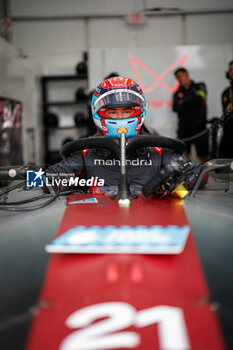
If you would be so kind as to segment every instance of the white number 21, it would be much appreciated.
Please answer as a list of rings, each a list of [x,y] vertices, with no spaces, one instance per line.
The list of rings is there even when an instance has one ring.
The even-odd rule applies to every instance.
[[[130,348],[134,348],[140,345],[140,336],[137,332],[121,331],[126,328],[133,326],[140,328],[148,326],[153,324],[158,323],[158,333],[160,350],[187,350],[191,348],[189,341],[182,310],[180,308],[168,306],[157,306],[137,312],[134,307],[126,303],[120,302],[106,302],[89,306],[74,312],[66,319],[66,326],[73,329],[77,328],[84,327],[86,328],[75,331],[66,337],[61,344],[59,350],[96,350],[107,349]],[[107,318],[98,322],[91,323],[101,318]]]

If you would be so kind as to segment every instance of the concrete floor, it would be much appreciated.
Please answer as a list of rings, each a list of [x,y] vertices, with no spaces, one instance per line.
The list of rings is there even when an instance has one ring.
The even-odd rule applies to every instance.
[[[192,228],[193,234],[201,260],[205,275],[210,290],[212,303],[217,309],[218,314],[229,350],[233,348],[233,336],[232,332],[233,326],[233,274],[232,270],[233,262],[233,256],[232,252],[233,244],[233,193],[213,192],[202,190],[197,193],[196,198],[185,200],[185,210]]]

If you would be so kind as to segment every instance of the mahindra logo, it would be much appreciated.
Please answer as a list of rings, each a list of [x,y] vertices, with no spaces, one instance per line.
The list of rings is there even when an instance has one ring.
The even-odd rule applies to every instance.
[[[100,159],[94,159],[94,165],[109,166],[119,166],[121,165],[121,161],[116,159],[106,159],[108,160]],[[142,159],[137,158],[132,160],[128,159],[126,161],[126,165],[131,166],[151,166],[152,164],[152,160],[148,160]]]
[[[175,61],[162,72],[162,73],[158,74],[148,67],[135,57],[131,54],[130,57],[131,63],[138,82],[142,89],[143,89],[144,93],[149,93],[155,89],[158,85],[162,85],[166,90],[173,93],[178,89],[179,83],[176,81],[172,87],[166,84],[163,79],[172,71],[179,66],[181,67],[185,67],[187,56],[186,54],[185,54]],[[141,76],[138,69],[138,65],[142,68],[155,78],[153,83],[148,87],[146,88],[143,83]]]
[[[185,67],[186,61],[188,56],[185,54],[180,57],[180,58],[176,60],[163,71],[159,74],[156,73],[142,62],[132,55],[129,56],[134,72],[138,82],[142,89],[145,94],[150,93],[160,85],[161,86],[170,93],[173,93],[177,91],[179,84],[176,80],[172,87],[164,82],[164,78],[172,71],[176,68],[181,67]],[[165,106],[169,108],[173,107],[172,106],[171,101],[167,99],[160,99],[152,100],[147,98],[147,103],[155,108],[161,108]],[[139,66],[148,73],[154,78],[154,82],[150,86],[146,87],[139,72]]]

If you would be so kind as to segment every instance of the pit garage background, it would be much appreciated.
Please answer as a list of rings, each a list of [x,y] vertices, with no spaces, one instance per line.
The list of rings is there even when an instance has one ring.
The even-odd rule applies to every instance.
[[[22,127],[23,151],[25,162],[40,164],[44,160],[45,142],[43,115],[43,100],[41,82],[42,76],[75,75],[77,64],[83,60],[84,53],[88,53],[88,71],[87,80],[83,86],[87,95],[108,74],[115,70],[122,74],[127,74],[143,83],[150,106],[148,123],[157,127],[162,134],[174,136],[176,127],[176,115],[171,113],[170,104],[172,92],[175,86],[175,81],[172,71],[180,64],[189,69],[194,80],[206,82],[208,91],[208,118],[221,115],[220,93],[228,83],[225,74],[228,62],[232,59],[233,4],[231,0],[178,1],[138,0],[119,0],[116,4],[115,0],[81,0],[71,1],[53,0],[36,2],[27,0],[2,0],[0,10],[2,20],[0,50],[0,95],[21,101],[23,105],[23,123]],[[73,120],[74,113],[79,112],[79,108],[62,108],[54,110],[62,119],[61,124],[67,128],[72,126],[73,130],[57,130],[49,140],[52,149],[58,148],[66,136],[78,137]],[[75,85],[68,82],[64,83],[50,86],[50,101],[74,101]],[[85,111],[86,118],[89,112]],[[77,87],[82,83],[77,82]]]
[[[188,45],[186,46],[163,46],[136,48],[118,49],[92,49],[90,52],[90,76],[89,81],[90,87],[94,89],[99,83],[103,76],[107,76],[111,72],[118,72],[123,75],[131,77],[139,83],[143,90],[147,99],[148,109],[146,125],[153,130],[153,129],[165,136],[176,137],[176,124],[177,120],[176,115],[172,110],[172,95],[176,90],[178,86],[177,82],[174,76],[174,71],[180,67],[184,67],[188,69],[193,80],[197,82],[202,81],[206,83],[208,91],[208,115],[209,119],[215,116],[221,116],[222,112],[220,101],[220,97],[225,85],[225,75],[223,69],[226,61],[229,62],[232,54],[232,45],[200,45],[192,46]]]

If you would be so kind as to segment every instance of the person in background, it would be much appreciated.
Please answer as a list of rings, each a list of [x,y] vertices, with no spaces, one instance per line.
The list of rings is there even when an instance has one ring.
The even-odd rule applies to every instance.
[[[219,151],[219,157],[222,158],[233,158],[233,61],[232,61],[230,62],[229,63],[229,67],[226,76],[230,81],[230,86],[224,90],[221,97],[223,113],[227,118],[227,119],[223,127],[223,134],[220,142]]]
[[[173,96],[173,111],[178,112],[178,138],[183,139],[191,138],[196,135],[202,133],[198,138],[186,142],[187,150],[187,157],[190,153],[191,144],[195,144],[197,154],[201,162],[204,163],[209,160],[209,155],[208,132],[206,128],[206,116],[207,112],[206,101],[206,97],[207,93],[206,86],[203,82],[197,83],[191,80],[188,70],[184,68],[179,68],[173,73],[180,84],[178,89]]]

